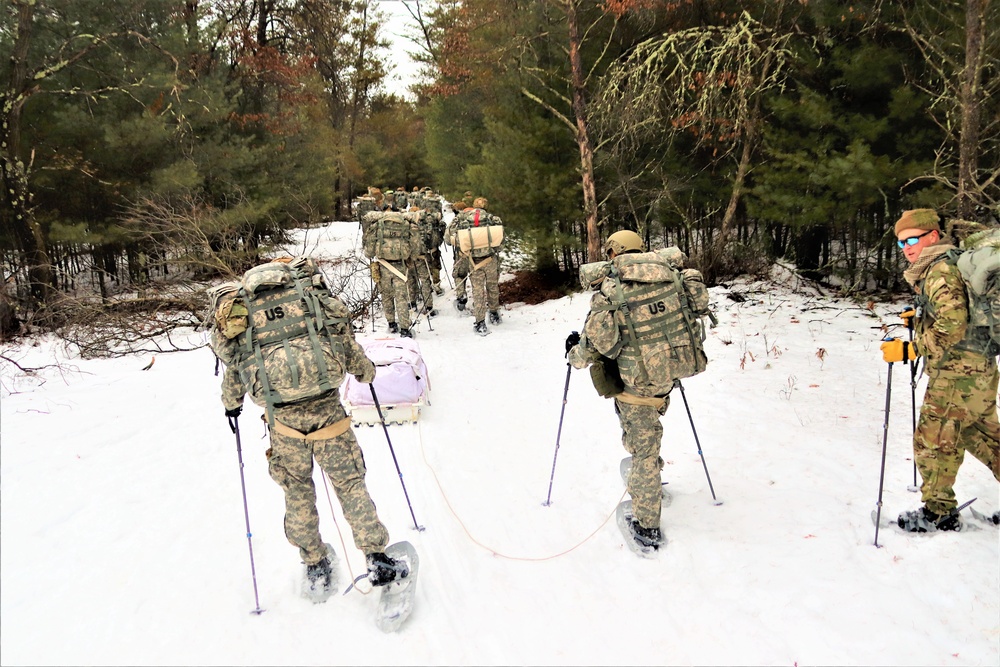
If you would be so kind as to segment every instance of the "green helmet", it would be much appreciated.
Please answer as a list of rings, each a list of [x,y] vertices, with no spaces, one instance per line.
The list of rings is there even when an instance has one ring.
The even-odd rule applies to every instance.
[[[620,255],[626,252],[644,252],[644,245],[640,236],[631,230],[621,230],[609,236],[604,245],[604,249],[607,255],[613,252],[616,255]]]

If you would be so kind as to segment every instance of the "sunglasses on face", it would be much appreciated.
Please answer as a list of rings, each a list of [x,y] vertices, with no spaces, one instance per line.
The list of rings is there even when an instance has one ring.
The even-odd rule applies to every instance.
[[[922,234],[897,241],[897,244],[900,249],[904,248],[906,246],[914,246],[918,243],[920,239],[934,231],[933,229]]]

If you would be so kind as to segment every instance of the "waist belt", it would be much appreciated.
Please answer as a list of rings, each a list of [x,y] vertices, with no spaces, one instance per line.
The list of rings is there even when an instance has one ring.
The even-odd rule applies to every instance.
[[[624,393],[613,395],[615,399],[627,404],[649,406],[659,408],[665,405],[666,397],[642,397],[622,392]]]
[[[347,432],[351,426],[351,417],[349,416],[341,420],[312,432],[307,435],[275,419],[273,429],[277,433],[284,436],[296,439],[310,441],[331,439],[339,436]]]

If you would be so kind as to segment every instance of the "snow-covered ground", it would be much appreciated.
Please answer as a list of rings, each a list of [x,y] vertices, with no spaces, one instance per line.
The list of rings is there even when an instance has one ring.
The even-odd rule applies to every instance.
[[[674,499],[662,518],[668,544],[655,560],[641,560],[625,547],[611,515],[624,492],[617,468],[624,453],[612,404],[595,394],[586,372],[572,371],[554,476],[552,471],[567,366],[563,354],[566,334],[580,328],[589,303],[586,293],[534,306],[507,304],[504,322],[484,338],[472,334],[472,318],[453,309],[451,290],[438,300],[441,315],[416,330],[431,382],[430,402],[417,424],[389,427],[413,515],[381,428],[356,429],[367,460],[369,489],[394,540],[410,540],[422,556],[416,610],[397,634],[384,635],[372,623],[376,597],[363,588],[315,606],[297,594],[302,565],[282,530],[283,493],[267,475],[260,410],[249,404],[240,421],[247,494],[261,615],[256,614],[235,440],[224,419],[211,350],[158,355],[148,371],[149,356],[84,361],[50,339],[0,348],[0,354],[37,373],[29,377],[1,358],[0,398],[0,647],[2,664],[327,665],[389,664],[1000,665],[1000,532],[969,520],[968,532],[913,536],[883,528],[876,549],[870,515],[878,494],[887,370],[877,347],[883,324],[897,323],[901,303],[865,307],[824,297],[781,275],[769,283],[741,281],[711,290],[720,323],[708,339],[709,370],[683,384],[714,488],[723,505],[715,505],[681,395],[676,391],[664,422],[664,476]],[[897,364],[892,384],[884,499],[887,517],[920,505],[912,483],[909,373]],[[316,474],[323,534],[341,557],[340,590],[364,568],[335,498],[330,502]],[[999,487],[985,467],[968,456],[956,485],[957,496],[990,513],[1000,507]],[[299,242],[321,254],[344,254],[356,244],[357,225],[335,222]],[[551,506],[543,506],[552,479]]]

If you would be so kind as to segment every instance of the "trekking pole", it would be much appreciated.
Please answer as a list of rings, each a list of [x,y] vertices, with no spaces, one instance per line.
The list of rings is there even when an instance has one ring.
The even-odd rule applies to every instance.
[[[912,429],[915,434],[917,417],[916,404],[916,399],[917,369],[919,365],[919,358],[909,359],[910,375],[911,401],[911,413]],[[917,465],[914,456],[913,465],[913,484],[906,489],[911,492],[917,492],[919,489],[917,482]],[[911,349],[914,333],[913,317],[911,315],[906,321]]]
[[[454,284],[451,277],[450,273],[446,267],[443,258],[445,253],[440,253],[441,256],[441,272],[444,273],[451,289],[454,290]],[[440,252],[440,246],[438,251]]]
[[[888,371],[883,428],[883,438],[878,495],[876,508],[874,545],[879,549],[878,538],[882,505],[883,488],[887,445],[887,437],[890,409],[892,370],[893,362],[888,362]]]
[[[548,490],[547,500],[542,504],[546,507],[550,505],[551,494],[557,457],[560,444],[561,432],[567,399],[569,385],[572,365],[567,361],[567,370],[559,422],[552,468]]]
[[[685,407],[692,429],[693,434],[696,442],[698,453],[701,458],[708,482],[713,500],[716,506],[723,504],[723,501],[717,499],[708,470],[707,465],[697,433],[683,386],[679,379],[674,382],[679,387]]]
[[[422,532],[425,528],[418,524],[403,480],[403,476],[399,466],[398,461],[393,448],[387,427],[373,383],[369,384],[373,400],[375,404],[387,441],[401,484],[407,504],[413,520],[415,529]]]
[[[246,526],[246,534],[248,541],[249,553],[256,608],[249,613],[260,615],[264,611],[259,604],[258,590],[255,569],[252,544],[252,535],[250,527],[247,498],[246,494],[245,481],[243,469],[244,467],[242,455],[240,433],[239,433],[237,417],[228,417],[229,425],[236,437],[236,441],[239,465]]]
[[[370,312],[372,324],[372,332],[375,333],[375,315],[374,311],[375,307],[375,289],[374,278],[370,273]]]

